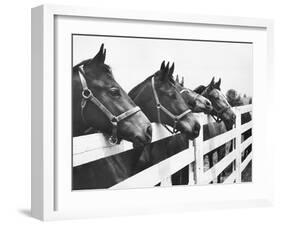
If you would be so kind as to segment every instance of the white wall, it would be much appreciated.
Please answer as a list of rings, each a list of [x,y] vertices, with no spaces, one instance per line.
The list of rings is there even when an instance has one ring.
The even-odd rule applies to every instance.
[[[92,58],[98,51],[102,42],[107,50],[106,59],[106,63],[112,67],[113,74],[118,82],[124,89],[127,92],[158,70],[163,60],[175,63],[175,70],[174,75],[178,74],[184,77],[186,87],[194,89],[200,85],[208,85],[214,75],[218,81],[220,77],[222,81],[221,89],[225,93],[230,89],[234,89],[243,95],[252,96],[253,92],[253,45],[244,43],[232,43],[193,41],[164,40],[135,38],[127,38],[105,37],[75,35],[73,38],[73,59],[74,65],[79,63],[83,60]]]
[[[43,2],[42,1],[28,0],[23,1],[17,0],[1,1],[0,23],[1,33],[0,51],[2,67],[0,97],[1,95],[1,108],[0,112],[1,124],[1,159],[0,170],[1,174],[0,199],[0,225],[29,225],[40,224],[37,220],[27,217],[30,204],[30,8]],[[280,174],[281,170],[280,166],[281,152],[278,144],[280,123],[280,97],[281,71],[279,66],[281,61],[281,18],[279,1],[267,0],[256,1],[236,0],[227,1],[223,0],[202,1],[198,0],[193,2],[185,0],[161,1],[143,0],[129,1],[105,0],[101,1],[89,0],[82,0],[78,2],[73,0],[55,0],[55,4],[71,4],[90,5],[94,7],[112,7],[126,9],[182,12],[196,14],[210,14],[275,18],[275,65],[276,79],[275,83],[276,109],[271,109],[272,117],[276,117],[276,122],[272,127],[272,142],[276,145],[275,164],[276,172],[274,176],[276,180],[276,198],[277,202],[275,208],[259,209],[247,209],[228,211],[194,212],[182,214],[169,214],[152,216],[91,220],[52,223],[62,225],[98,225],[102,224],[111,225],[177,225],[181,224],[188,225],[241,225],[242,221],[244,225],[277,225],[281,223],[280,214]],[[51,1],[45,0],[44,4]],[[275,98],[271,96],[267,98]]]

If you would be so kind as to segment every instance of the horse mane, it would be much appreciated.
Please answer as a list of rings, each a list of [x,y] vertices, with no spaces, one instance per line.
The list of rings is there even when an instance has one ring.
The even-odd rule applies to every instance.
[[[86,60],[85,60],[77,64],[73,67],[75,69],[83,65],[85,65],[89,64],[92,59],[88,59]]]
[[[132,99],[136,99],[134,98],[139,94],[139,90],[144,87],[144,85],[149,79],[150,81],[152,77],[156,75],[156,73],[152,75],[147,78],[136,86],[131,90],[130,90],[128,94]]]
[[[198,93],[199,94],[200,94],[207,88],[203,85],[202,85],[198,86],[198,87],[194,89],[194,92]]]
[[[135,98],[139,93],[139,91],[142,87],[143,89],[144,84],[149,81],[150,81],[153,76],[155,77],[156,76],[159,74],[159,71],[158,71],[152,75],[148,77],[143,81],[133,88],[133,89],[129,91],[128,95],[133,99],[135,99]],[[175,81],[173,77],[171,76],[169,79],[169,81],[173,84],[175,84]]]

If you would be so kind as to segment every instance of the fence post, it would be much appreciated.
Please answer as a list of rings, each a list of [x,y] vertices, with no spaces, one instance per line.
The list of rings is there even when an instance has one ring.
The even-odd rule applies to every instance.
[[[168,187],[172,186],[172,183],[171,176],[170,176],[166,178],[160,182],[160,186],[163,187]]]
[[[204,165],[203,146],[203,128],[202,119],[202,115],[199,116],[199,121],[202,128],[200,130],[199,136],[195,139],[193,141],[194,150],[195,162],[194,161],[195,167],[194,166],[195,171],[195,184],[201,184],[202,179],[203,180],[204,169]]]
[[[236,170],[236,183],[241,183],[241,169],[240,171],[241,163],[241,115],[240,110],[236,108],[236,121],[235,126],[236,138],[235,150],[234,150],[236,154],[235,166]]]
[[[188,185],[194,185],[195,183],[195,167],[194,169],[195,165],[194,166],[195,162],[194,160],[193,162],[191,162],[188,166],[188,174],[189,172],[188,179]],[[189,143],[188,147],[190,148],[193,143],[192,144],[191,140],[188,141]]]

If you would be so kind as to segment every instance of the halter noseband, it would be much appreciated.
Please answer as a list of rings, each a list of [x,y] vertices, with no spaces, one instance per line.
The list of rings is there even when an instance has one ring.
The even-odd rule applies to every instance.
[[[80,79],[82,86],[82,92],[81,109],[81,113],[82,119],[86,125],[87,123],[84,116],[84,110],[87,103],[89,101],[96,105],[107,117],[112,125],[112,133],[109,139],[109,143],[111,144],[115,144],[118,142],[117,133],[117,128],[118,122],[119,122],[135,114],[140,111],[140,107],[136,106],[124,112],[117,116],[113,115],[93,94],[91,90],[89,89],[85,78],[86,76],[82,66],[79,66],[78,69]]]
[[[179,115],[177,115],[177,116],[172,113],[160,103],[155,87],[154,75],[153,77],[152,75],[151,82],[152,88],[154,96],[155,102],[156,100],[157,118],[158,122],[162,124],[161,119],[160,112],[161,110],[171,118],[174,122],[173,128],[172,132],[165,124],[164,126],[167,130],[173,134],[174,134],[177,132],[176,127],[179,120],[186,115],[192,111],[189,109],[185,111]]]
[[[217,115],[217,116],[213,114],[211,114],[211,115],[216,122],[220,123],[222,120],[222,116],[225,112],[231,108],[231,106],[227,105],[228,106],[220,110],[219,109],[215,109],[217,108],[213,105],[213,109],[214,109]]]

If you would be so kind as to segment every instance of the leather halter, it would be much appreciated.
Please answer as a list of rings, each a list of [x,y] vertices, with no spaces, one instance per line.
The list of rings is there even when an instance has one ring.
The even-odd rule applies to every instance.
[[[227,105],[226,107],[219,110],[219,108],[218,110],[214,104],[213,107],[213,108],[217,115],[211,114],[210,114],[214,120],[218,123],[220,123],[222,120],[222,116],[225,112],[231,108],[230,104],[227,101]],[[208,87],[201,93],[202,96],[206,95],[206,94]],[[221,96],[222,95],[226,98],[223,94],[223,93],[220,92]]]
[[[226,107],[220,110],[219,109],[215,109],[217,108],[213,105],[213,109],[214,109],[217,115],[217,116],[213,114],[211,114],[211,115],[216,122],[220,123],[222,120],[222,116],[225,112],[231,108],[231,106],[229,105]]]
[[[86,119],[85,121],[84,113],[85,107],[88,101],[89,101],[94,104],[106,115],[113,127],[112,128],[112,133],[110,137],[109,138],[109,143],[111,144],[115,144],[118,142],[117,133],[117,126],[119,122],[135,114],[140,111],[140,107],[136,106],[124,112],[117,116],[113,115],[93,94],[91,90],[89,89],[85,78],[86,76],[82,66],[81,65],[78,69],[80,79],[82,86],[82,92],[81,109],[81,113],[82,119],[86,125],[87,123]]]
[[[154,75],[151,79],[152,88],[154,96],[155,102],[156,100],[157,118],[158,122],[162,124],[161,120],[161,116],[160,115],[161,111],[167,115],[174,121],[173,130],[171,131],[167,126],[163,124],[166,129],[173,134],[174,134],[177,132],[176,127],[180,119],[192,111],[189,109],[185,111],[179,115],[177,115],[177,116],[172,113],[160,103],[155,87]]]

